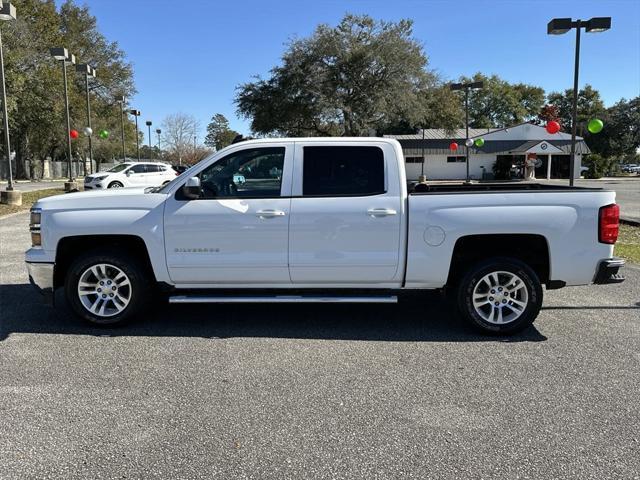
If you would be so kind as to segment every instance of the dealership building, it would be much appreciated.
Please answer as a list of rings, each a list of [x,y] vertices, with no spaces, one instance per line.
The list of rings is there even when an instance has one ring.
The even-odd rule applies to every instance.
[[[469,129],[469,135],[471,139],[483,138],[484,144],[480,147],[473,146],[469,150],[469,171],[472,179],[492,178],[492,168],[495,161],[510,159],[514,165],[521,164],[528,155],[536,154],[536,178],[569,178],[571,134],[563,133],[549,134],[543,126],[526,123],[499,129]],[[460,129],[450,132],[440,129],[425,129],[410,135],[385,135],[385,137],[397,139],[401,144],[405,158],[408,180],[417,180],[423,169],[427,179],[466,179],[465,136],[465,129]],[[582,137],[576,137],[575,178],[580,176],[583,155],[591,153]],[[450,147],[453,142],[458,144],[457,150],[453,151]]]

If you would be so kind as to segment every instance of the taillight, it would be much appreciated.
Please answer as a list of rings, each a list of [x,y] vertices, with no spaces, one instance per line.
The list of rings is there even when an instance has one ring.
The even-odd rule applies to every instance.
[[[599,213],[598,238],[600,243],[611,244],[615,244],[617,240],[619,231],[619,206],[616,204],[611,204],[600,208]]]

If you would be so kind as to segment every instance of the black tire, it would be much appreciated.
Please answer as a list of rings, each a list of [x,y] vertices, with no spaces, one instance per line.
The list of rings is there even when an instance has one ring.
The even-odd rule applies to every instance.
[[[93,325],[104,326],[116,326],[121,325],[131,320],[149,304],[151,292],[151,283],[145,269],[140,262],[126,254],[110,249],[98,249],[81,255],[70,265],[65,278],[65,295],[71,307],[76,314]],[[124,287],[125,293],[129,295],[128,303],[120,312],[107,316],[101,316],[93,313],[85,307],[78,291],[78,287],[81,277],[92,267],[100,264],[109,266],[106,271],[117,272],[116,268],[125,274],[130,286]],[[113,310],[117,310],[115,302],[107,298],[107,302],[101,299],[99,305],[106,303]],[[93,293],[84,297],[90,304],[97,300],[98,295]],[[107,275],[115,275],[113,272]]]
[[[541,283],[537,275],[528,265],[514,258],[502,257],[495,257],[476,264],[467,272],[458,284],[457,293],[457,308],[462,317],[474,327],[484,333],[499,335],[507,335],[519,332],[531,325],[539,313],[543,299],[543,292]],[[498,292],[497,289],[487,291],[487,303],[478,310],[490,319],[483,318],[474,305],[473,300],[474,291],[477,285],[480,293],[484,287],[491,289],[482,279],[493,272],[506,272],[516,275],[523,283],[527,296],[526,307],[519,311],[516,304],[511,300],[510,294],[516,300],[522,300],[523,289],[506,294],[507,288]],[[499,310],[505,313],[505,317],[519,315],[511,321],[503,323],[497,323],[497,313],[493,322],[489,321]],[[506,281],[510,276],[506,274],[499,274],[500,282]],[[495,296],[490,296],[492,291],[496,291]],[[489,301],[490,298],[499,302]],[[514,284],[519,286],[519,281]]]
[[[109,189],[114,188],[123,188],[124,186],[121,182],[117,181],[114,181],[110,183],[107,188]]]

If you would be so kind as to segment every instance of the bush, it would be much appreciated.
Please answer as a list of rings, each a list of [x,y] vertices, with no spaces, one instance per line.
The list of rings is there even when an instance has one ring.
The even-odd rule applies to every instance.
[[[612,166],[612,159],[605,158],[598,154],[589,154],[585,159],[585,165],[589,169],[584,173],[585,178],[592,179],[597,179],[601,178],[607,174],[610,170]]]

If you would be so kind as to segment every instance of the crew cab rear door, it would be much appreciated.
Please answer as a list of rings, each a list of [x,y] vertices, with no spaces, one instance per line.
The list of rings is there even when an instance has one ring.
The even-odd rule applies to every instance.
[[[202,191],[200,198],[190,200],[181,196],[180,189],[166,201],[164,222],[166,258],[171,280],[179,284],[238,284],[244,286],[254,284],[290,284],[287,257],[293,151],[293,142],[270,142],[262,145],[238,146],[221,158],[203,168],[197,175],[200,179]]]
[[[366,284],[390,282],[396,278],[400,259],[401,230],[403,207],[395,154],[391,145],[383,142],[329,142],[296,142],[295,151],[289,241],[289,267],[292,283],[297,284]]]

